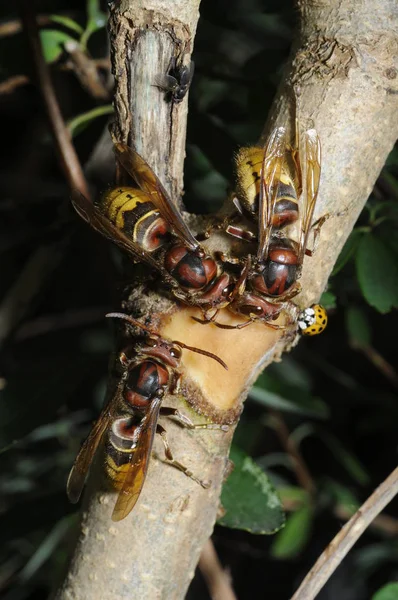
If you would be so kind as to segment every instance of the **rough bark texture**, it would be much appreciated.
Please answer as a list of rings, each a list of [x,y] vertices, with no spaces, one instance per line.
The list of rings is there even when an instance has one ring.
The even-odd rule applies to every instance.
[[[304,125],[315,126],[321,138],[323,151],[323,169],[317,215],[329,213],[330,217],[323,228],[316,256],[306,259],[302,281],[303,292],[297,302],[303,306],[317,299],[322,291],[339,252],[372,188],[398,133],[397,109],[398,105],[398,39],[394,30],[398,17],[396,0],[380,2],[339,0],[334,2],[301,2],[302,27],[285,80],[293,81],[301,89],[301,119]],[[175,456],[203,478],[212,480],[212,487],[205,491],[178,471],[160,462],[161,446],[156,444],[142,496],[134,511],[122,523],[112,523],[110,516],[114,501],[113,494],[97,488],[99,479],[94,472],[86,496],[79,536],[68,575],[58,594],[58,599],[111,600],[130,598],[175,600],[184,597],[203,546],[213,528],[233,427],[228,434],[216,431],[188,432],[172,423],[166,425]],[[151,83],[156,75],[166,72],[171,55],[182,48],[187,52],[186,63],[192,49],[198,8],[196,2],[146,2],[144,9],[140,2],[126,0],[114,8],[110,23],[116,91],[115,102],[117,113],[113,134],[118,139],[134,143],[173,195],[178,199],[181,188],[185,135],[186,102],[174,106],[165,103],[162,94]],[[153,294],[143,294],[144,288],[137,286],[125,304],[139,314],[150,315],[162,334],[219,354],[230,367],[228,373],[215,363],[183,351],[183,388],[186,398],[166,398],[164,404],[178,406],[197,422],[204,420],[196,412],[220,421],[235,423],[248,387],[263,366],[274,358],[292,341],[258,323],[241,331],[225,331],[195,323],[189,318],[193,311]],[[271,115],[271,124],[285,122],[292,93],[283,85]],[[221,320],[232,319],[226,312]]]
[[[199,15],[199,0],[175,0],[168,2],[153,0],[146,2],[123,0],[111,13],[109,27],[112,49],[112,59],[116,85],[114,101],[116,116],[113,132],[114,137],[119,141],[133,143],[139,153],[146,159],[173,197],[179,198],[182,188],[182,167],[185,155],[185,149],[187,102],[176,104],[164,102],[164,93],[155,85],[157,77],[166,74],[169,69],[172,56],[185,64],[189,64]]]
[[[322,142],[322,177],[315,218],[327,213],[332,216],[323,227],[316,259],[307,258],[302,280],[303,292],[300,300],[303,305],[308,305],[323,291],[332,267],[372,188],[398,135],[398,37],[397,33],[398,5],[394,0],[384,0],[376,4],[370,1],[352,2],[298,2],[301,13],[301,33],[292,52],[293,59],[284,81],[291,81],[301,89],[302,121],[306,127],[315,126]],[[271,124],[282,122],[288,113],[290,98],[283,83],[264,133],[266,135]]]

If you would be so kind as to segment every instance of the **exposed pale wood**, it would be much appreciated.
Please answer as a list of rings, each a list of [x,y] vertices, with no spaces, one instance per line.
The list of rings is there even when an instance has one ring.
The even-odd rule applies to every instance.
[[[189,65],[199,14],[199,0],[173,0],[169,2],[153,0],[146,2],[122,0],[111,15],[110,26],[114,71],[116,79],[115,99],[116,119],[112,134],[120,141],[133,143],[138,151],[148,162],[174,197],[179,198],[182,188],[182,167],[185,156],[185,147],[187,104],[186,100],[180,104],[169,104],[164,101],[164,94],[156,85],[156,78],[167,73],[173,56]]]
[[[398,134],[397,38],[394,29],[398,10],[395,0],[379,1],[377,12],[373,1],[335,0],[333,2],[301,3],[303,21],[301,35],[294,50],[286,78],[294,79],[301,89],[301,109],[304,122],[319,129],[323,148],[323,170],[318,214],[330,213],[331,217],[324,227],[316,257],[306,260],[301,300],[303,304],[316,299],[323,289],[339,251],[350,231]],[[231,434],[218,432],[187,432],[173,424],[167,427],[174,454],[203,477],[213,479],[211,490],[204,490],[178,472],[153,457],[141,500],[131,515],[121,523],[113,524],[110,520],[113,497],[98,490],[97,478],[93,475],[85,506],[79,539],[67,578],[58,595],[59,599],[109,600],[129,598],[175,600],[184,598],[202,547],[213,528]],[[176,199],[180,196],[184,153],[186,102],[173,108],[164,103],[162,94],[152,84],[154,75],[166,71],[168,57],[177,38],[187,43],[187,62],[192,47],[197,15],[197,2],[141,2],[125,0],[116,4],[111,19],[113,63],[116,85],[115,105],[117,118],[113,134],[118,140],[134,142]],[[223,417],[214,404],[224,386],[229,394],[228,418],[233,420],[239,410],[239,401],[262,366],[279,354],[285,342],[264,326],[261,357],[239,380],[238,393],[231,394],[235,373],[228,373],[229,385],[221,369],[210,376],[204,374],[207,386],[204,392],[204,379],[194,374],[196,361],[184,351],[185,389],[189,391],[188,401],[203,413]],[[163,313],[159,329],[184,341],[199,337],[186,309],[172,314],[174,304],[159,297],[145,296],[138,286],[130,296],[129,308],[141,309],[143,314]],[[244,363],[248,348],[259,333],[255,327],[245,330],[245,343],[224,344],[221,337],[226,333],[203,327],[198,345],[209,350],[226,345],[225,359],[236,364]],[[284,86],[278,96],[267,128],[283,119],[292,96]],[[192,413],[182,400],[174,401],[197,421],[202,418]]]

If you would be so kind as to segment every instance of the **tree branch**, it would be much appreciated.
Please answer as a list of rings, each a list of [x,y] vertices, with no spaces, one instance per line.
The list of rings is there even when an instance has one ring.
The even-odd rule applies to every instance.
[[[314,566],[307,575],[297,591],[293,596],[291,600],[313,600],[322,588],[350,550],[374,519],[393,498],[398,492],[398,466],[389,476],[374,492],[343,527],[318,559]]]
[[[367,198],[397,136],[398,81],[391,76],[397,42],[394,30],[396,0],[386,0],[375,17],[373,1],[365,0],[359,5],[351,0],[335,0],[327,3],[301,3],[302,27],[286,77],[301,88],[301,121],[319,130],[323,148],[323,171],[317,215],[331,214],[323,229],[316,257],[305,261],[299,305],[307,305],[320,296],[339,252]],[[101,487],[100,464],[91,477],[85,498],[79,537],[68,575],[57,596],[59,600],[72,598],[97,599],[130,598],[134,589],[134,597],[180,599],[184,597],[201,551],[213,528],[232,432],[188,432],[172,424],[167,426],[174,454],[203,478],[212,480],[211,489],[205,490],[156,458],[152,458],[142,496],[133,512],[121,523],[112,523],[110,519],[115,497]],[[186,102],[176,105],[165,104],[162,93],[153,84],[156,76],[166,72],[171,56],[185,51],[188,62],[196,26],[198,3],[155,1],[124,0],[114,5],[110,20],[113,69],[116,85],[114,138],[134,143],[175,199],[180,197],[185,138]],[[292,338],[258,323],[240,331],[227,331],[194,323],[190,317],[199,313],[151,293],[143,286],[135,285],[124,304],[124,308],[155,322],[161,335],[214,352],[227,362],[229,369],[227,373],[204,357],[183,354],[183,398],[167,398],[164,404],[177,406],[196,421],[201,420],[197,412],[220,422],[235,423],[250,385],[263,367],[291,345]],[[291,92],[285,86],[280,89],[269,123],[285,123],[291,104]],[[209,241],[208,248],[220,250],[226,242],[216,234]],[[224,311],[219,320],[235,322],[230,312]]]
[[[71,189],[76,188],[87,197],[89,197],[89,192],[85,178],[82,169],[60,110],[51,79],[48,67],[44,59],[33,4],[30,0],[20,0],[22,22],[28,38],[37,79],[51,126],[64,175]]]
[[[62,167],[70,188],[76,188],[86,195],[89,195],[87,183],[69,133],[62,116],[52,83],[48,67],[43,56],[33,3],[28,0],[20,0],[21,18],[31,51],[33,65],[48,117],[51,130],[53,134]],[[49,247],[39,247],[28,260],[17,280],[8,292],[0,306],[0,345],[2,345],[7,337],[30,309],[33,301],[42,287],[49,274],[55,269],[63,255],[65,241],[61,240],[53,244],[51,251]]]
[[[208,540],[205,545],[202,551],[199,563],[199,567],[203,576],[206,581],[212,600],[237,600],[237,599],[228,576],[221,564],[218,557],[214,546],[211,540]]]

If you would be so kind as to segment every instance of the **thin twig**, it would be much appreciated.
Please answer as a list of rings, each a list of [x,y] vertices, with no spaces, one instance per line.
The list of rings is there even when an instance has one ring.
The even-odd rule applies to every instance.
[[[10,94],[14,92],[18,87],[28,84],[30,81],[26,75],[20,74],[16,75],[10,77],[6,80],[0,83],[0,95]]]
[[[52,83],[48,67],[43,56],[41,45],[33,4],[30,0],[20,0],[22,20],[30,45],[37,78],[40,87],[58,152],[60,156],[61,165],[68,183],[71,188],[77,189],[86,196],[89,197],[88,186],[81,166],[62,116]]]
[[[84,194],[89,197],[88,187],[79,161],[71,142],[71,138],[63,119],[52,84],[48,68],[44,60],[36,21],[31,0],[21,0],[20,4],[23,24],[30,44],[37,77],[41,90],[58,151],[61,159],[61,164],[70,188],[76,188]],[[0,309],[0,343],[4,341],[29,310],[34,299],[37,295],[48,275],[58,263],[62,255],[65,242],[62,240],[51,247],[40,247],[28,260],[22,272],[2,302]]]
[[[11,20],[0,24],[0,38],[9,36],[14,35],[22,31],[22,22],[16,18],[15,20]],[[50,15],[37,15],[36,19],[39,26],[41,27],[51,24],[52,20]]]
[[[344,526],[321,555],[313,567],[307,575],[299,588],[290,600],[313,600],[342,561],[352,547],[369,525],[375,518],[393,498],[398,492],[398,466],[389,476],[373,493]]]
[[[209,539],[203,548],[199,562],[199,568],[207,584],[210,595],[213,600],[238,600],[232,588],[230,579],[219,561],[213,542]]]
[[[270,413],[272,416],[276,432],[283,447],[291,458],[297,479],[302,488],[306,490],[312,497],[316,490],[316,486],[304,460],[295,442],[290,433],[282,416],[279,411],[270,409]]]
[[[0,95],[12,94],[17,88],[30,83],[31,82],[28,76],[23,74],[18,74],[10,77],[4,81],[0,83]],[[110,71],[111,67],[110,58],[92,59],[88,57],[87,60],[92,64],[96,71],[101,69]],[[96,92],[96,89],[93,83],[93,86],[87,86],[88,91],[95,97],[109,98],[109,93],[104,86],[99,96]],[[76,71],[75,65],[71,62],[70,64],[65,64],[59,67],[62,71]],[[80,80],[80,73],[76,73]]]
[[[369,526],[373,530],[383,534],[384,535],[390,537],[398,538],[398,520],[393,517],[389,515],[379,514]],[[347,521],[351,518],[353,513],[346,506],[339,504],[334,507],[333,512],[335,517],[342,520]]]
[[[369,524],[369,528],[376,532],[380,533],[385,536],[398,538],[398,520],[390,515],[380,514],[375,518],[373,522]],[[346,506],[342,504],[336,504],[332,510],[333,516],[338,520],[346,522],[355,514],[355,510],[351,510]],[[302,500],[299,499],[283,498],[283,509],[287,512],[295,512],[303,505]]]
[[[28,259],[17,279],[1,302],[0,307],[0,345],[2,345],[9,335],[30,309],[43,284],[58,264],[64,252],[65,241],[62,240],[50,247],[47,246],[39,247]]]
[[[374,348],[370,345],[365,345],[358,348],[368,359],[374,366],[377,369],[391,382],[394,387],[398,388],[398,376],[395,370],[391,364]]]
[[[99,74],[96,62],[82,50],[78,42],[76,42],[71,40],[65,43],[65,49],[69,56],[68,66],[74,71],[82,86],[90,95],[97,99],[104,100],[108,100],[110,96],[110,92],[106,87]]]

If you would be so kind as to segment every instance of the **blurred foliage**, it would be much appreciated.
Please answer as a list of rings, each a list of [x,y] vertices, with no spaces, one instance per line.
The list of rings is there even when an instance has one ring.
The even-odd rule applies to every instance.
[[[396,465],[397,375],[394,369],[396,314],[390,310],[398,304],[397,238],[398,150],[394,149],[339,259],[322,300],[330,310],[328,330],[320,337],[302,340],[297,348],[258,379],[242,415],[231,456],[236,466],[223,491],[224,527],[217,526],[213,539],[223,563],[231,570],[234,587],[240,600],[256,598],[260,588],[275,600],[289,598],[322,550],[349,517]],[[65,493],[66,477],[82,440],[102,403],[111,341],[102,316],[117,305],[121,271],[108,244],[77,221],[70,208],[67,188],[60,171],[37,90],[30,83],[0,96],[0,110],[8,135],[2,136],[0,250],[2,257],[0,332],[1,341],[0,470],[0,596],[6,600],[44,599],[65,566],[69,539],[73,537],[76,508],[69,505]],[[269,0],[203,0],[194,56],[196,71],[189,97],[189,117],[185,182],[187,204],[192,211],[209,212],[219,208],[233,179],[233,155],[239,146],[257,141],[290,50],[296,15],[293,2]],[[36,2],[39,14],[49,16],[40,33],[62,108],[84,164],[101,135],[111,109],[109,104],[99,105],[64,66],[64,43],[72,38],[91,57],[106,58],[105,3],[88,0],[85,11],[81,1],[45,0]],[[398,596],[395,582],[398,562],[397,523],[394,502],[385,511],[393,518],[374,522],[317,598],[347,600],[389,600]],[[21,73],[30,77],[31,67],[22,33],[0,36],[0,76],[3,82]],[[13,315],[29,282],[28,267],[38,248],[47,248],[54,261],[39,265],[40,284],[21,320]],[[286,526],[275,536],[252,535],[245,530],[268,533],[280,527],[282,519],[273,488],[277,489],[287,514]],[[205,599],[209,596],[199,573],[187,597]],[[293,443],[311,479],[301,479],[288,445]],[[2,23],[18,19],[10,5],[0,7]],[[276,502],[273,516],[268,510],[270,499]]]
[[[398,596],[398,582],[394,582],[396,583],[390,583],[385,586],[382,587],[377,593],[372,596],[372,600],[395,600]]]

